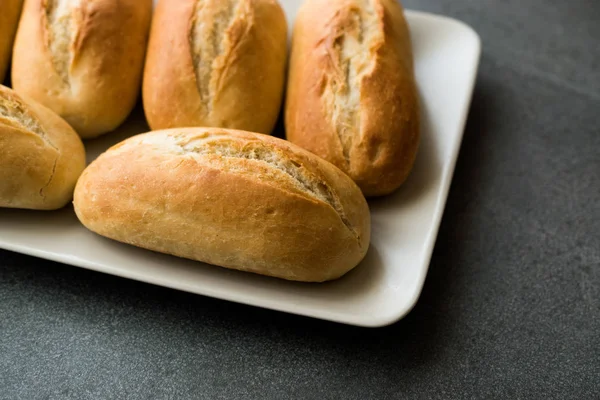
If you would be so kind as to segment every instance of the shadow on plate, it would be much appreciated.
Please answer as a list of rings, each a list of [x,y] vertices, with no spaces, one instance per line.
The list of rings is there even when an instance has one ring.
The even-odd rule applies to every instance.
[[[4,223],[10,223],[14,226],[19,225],[23,226],[23,229],[27,229],[28,225],[33,225],[38,226],[41,221],[54,229],[59,230],[66,227],[71,227],[74,223],[79,224],[71,204],[59,210],[51,211],[41,211],[16,209],[0,208],[0,226]]]
[[[206,288],[206,282],[214,283],[215,287],[225,284],[232,285],[226,293],[238,291],[243,294],[272,292],[273,297],[282,292],[295,295],[298,300],[306,300],[317,301],[322,298],[331,304],[338,302],[360,301],[364,297],[372,296],[374,291],[381,287],[384,271],[384,266],[378,250],[372,245],[364,260],[354,269],[338,280],[319,284],[287,281],[246,272],[233,270],[185,259],[140,248],[108,239],[87,231],[86,236],[93,241],[93,246],[96,251],[111,255],[111,268],[118,276],[120,269],[127,274],[134,273],[152,280],[161,279],[166,287],[176,287],[185,291],[195,292]],[[164,275],[165,265],[169,270],[169,276]],[[195,288],[192,282],[198,282],[199,286]],[[135,259],[135,265],[130,264]]]

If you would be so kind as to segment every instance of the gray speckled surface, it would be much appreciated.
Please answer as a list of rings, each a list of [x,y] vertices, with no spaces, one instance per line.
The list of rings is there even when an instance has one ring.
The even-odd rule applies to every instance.
[[[471,112],[450,196],[422,297],[413,312],[401,322],[385,329],[365,330],[237,305],[120,279],[0,250],[0,399],[375,399],[398,398],[421,399],[496,398],[525,399],[599,399],[600,389],[600,1],[549,2],[541,0],[405,0],[406,7],[443,13],[469,22],[483,37],[483,56]]]

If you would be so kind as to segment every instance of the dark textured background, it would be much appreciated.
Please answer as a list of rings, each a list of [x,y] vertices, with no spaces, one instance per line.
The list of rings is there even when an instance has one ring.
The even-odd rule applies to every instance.
[[[437,399],[600,399],[600,1],[581,0],[549,2],[542,0],[405,0],[406,7],[446,14],[466,21],[480,33],[483,43],[482,62],[465,137],[448,203],[422,297],[413,312],[401,322],[385,329],[365,330],[257,309],[145,285],[0,250],[0,399],[172,399],[195,398],[218,399]]]

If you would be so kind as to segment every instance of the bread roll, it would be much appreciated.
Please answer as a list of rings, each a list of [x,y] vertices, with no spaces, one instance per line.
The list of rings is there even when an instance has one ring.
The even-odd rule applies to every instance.
[[[26,0],[15,43],[12,74],[13,87],[17,92],[28,96],[50,108],[68,121],[83,138],[92,138],[116,129],[126,118],[134,106],[140,91],[143,65],[152,9],[152,0]]]
[[[413,69],[413,59],[408,27],[400,4],[395,0],[306,0],[299,12],[294,29],[286,109],[286,133],[290,141],[330,161],[351,176],[366,196],[377,196],[391,193],[405,181],[414,163],[419,143],[419,105]]]
[[[4,81],[5,76],[12,52],[14,36],[17,29],[20,14],[22,6],[22,0],[0,0],[0,84]]]
[[[58,209],[66,205],[72,198],[76,181],[85,167],[85,153],[83,145],[79,137],[69,125],[52,111],[33,101],[25,99],[6,87],[0,86],[0,207],[46,210]]]
[[[156,9],[151,31],[144,77],[143,92],[144,109],[150,126],[153,130],[180,127],[216,127],[238,129],[268,134],[272,131],[279,115],[283,94],[287,52],[287,24],[284,13],[276,0],[160,0]]]
[[[370,239],[370,216],[368,206],[358,187],[341,171],[323,160],[283,140],[260,134],[214,128],[184,128],[147,133],[133,137],[109,149],[86,169],[76,186],[74,203],[77,216],[86,227],[99,234],[115,240],[152,250],[230,268],[297,281],[320,282],[338,278],[356,266],[367,252]]]

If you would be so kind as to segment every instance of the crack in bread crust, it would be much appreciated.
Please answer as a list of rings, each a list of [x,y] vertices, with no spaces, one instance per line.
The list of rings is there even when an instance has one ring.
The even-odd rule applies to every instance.
[[[45,184],[40,188],[39,195],[44,198],[45,201],[46,196],[44,192],[50,185],[52,182],[56,173],[57,163],[58,165],[58,159],[59,157],[57,156],[53,163],[53,166],[51,171],[50,176]]]
[[[356,135],[360,133],[360,108],[361,86],[363,77],[371,73],[376,64],[376,58],[372,54],[379,44],[383,43],[384,38],[377,7],[377,0],[354,0],[345,14],[337,13],[328,34],[327,55],[330,65],[333,70],[323,93],[323,104],[327,114],[329,114],[342,146],[344,158],[348,163],[351,149]]]
[[[330,205],[339,216],[345,226],[359,239],[359,235],[347,217],[340,201],[326,182],[302,165],[299,160],[295,160],[275,148],[267,146],[259,140],[240,139],[223,134],[205,134],[192,136],[184,135],[157,135],[144,138],[141,143],[135,143],[131,145],[144,144],[153,145],[162,150],[181,155],[203,156],[207,157],[214,156],[220,159],[241,159],[254,161],[275,172],[285,174],[296,189],[316,200]],[[246,169],[238,168],[230,164],[219,165],[219,169],[231,172],[240,172]],[[271,181],[270,176],[257,175],[267,182]]]
[[[74,19],[74,12],[76,7],[79,6],[80,0],[44,0],[43,6],[45,11],[46,31],[47,46],[50,51],[54,68],[65,84],[69,85],[69,71],[73,58],[73,43],[77,35],[77,25]]]
[[[196,75],[197,87],[202,102],[206,107],[208,114],[212,109],[215,82],[219,82],[218,65],[220,59],[227,58],[232,48],[226,41],[228,40],[228,32],[238,16],[243,4],[244,0],[197,0],[192,17],[190,33],[190,42],[194,71]]]

